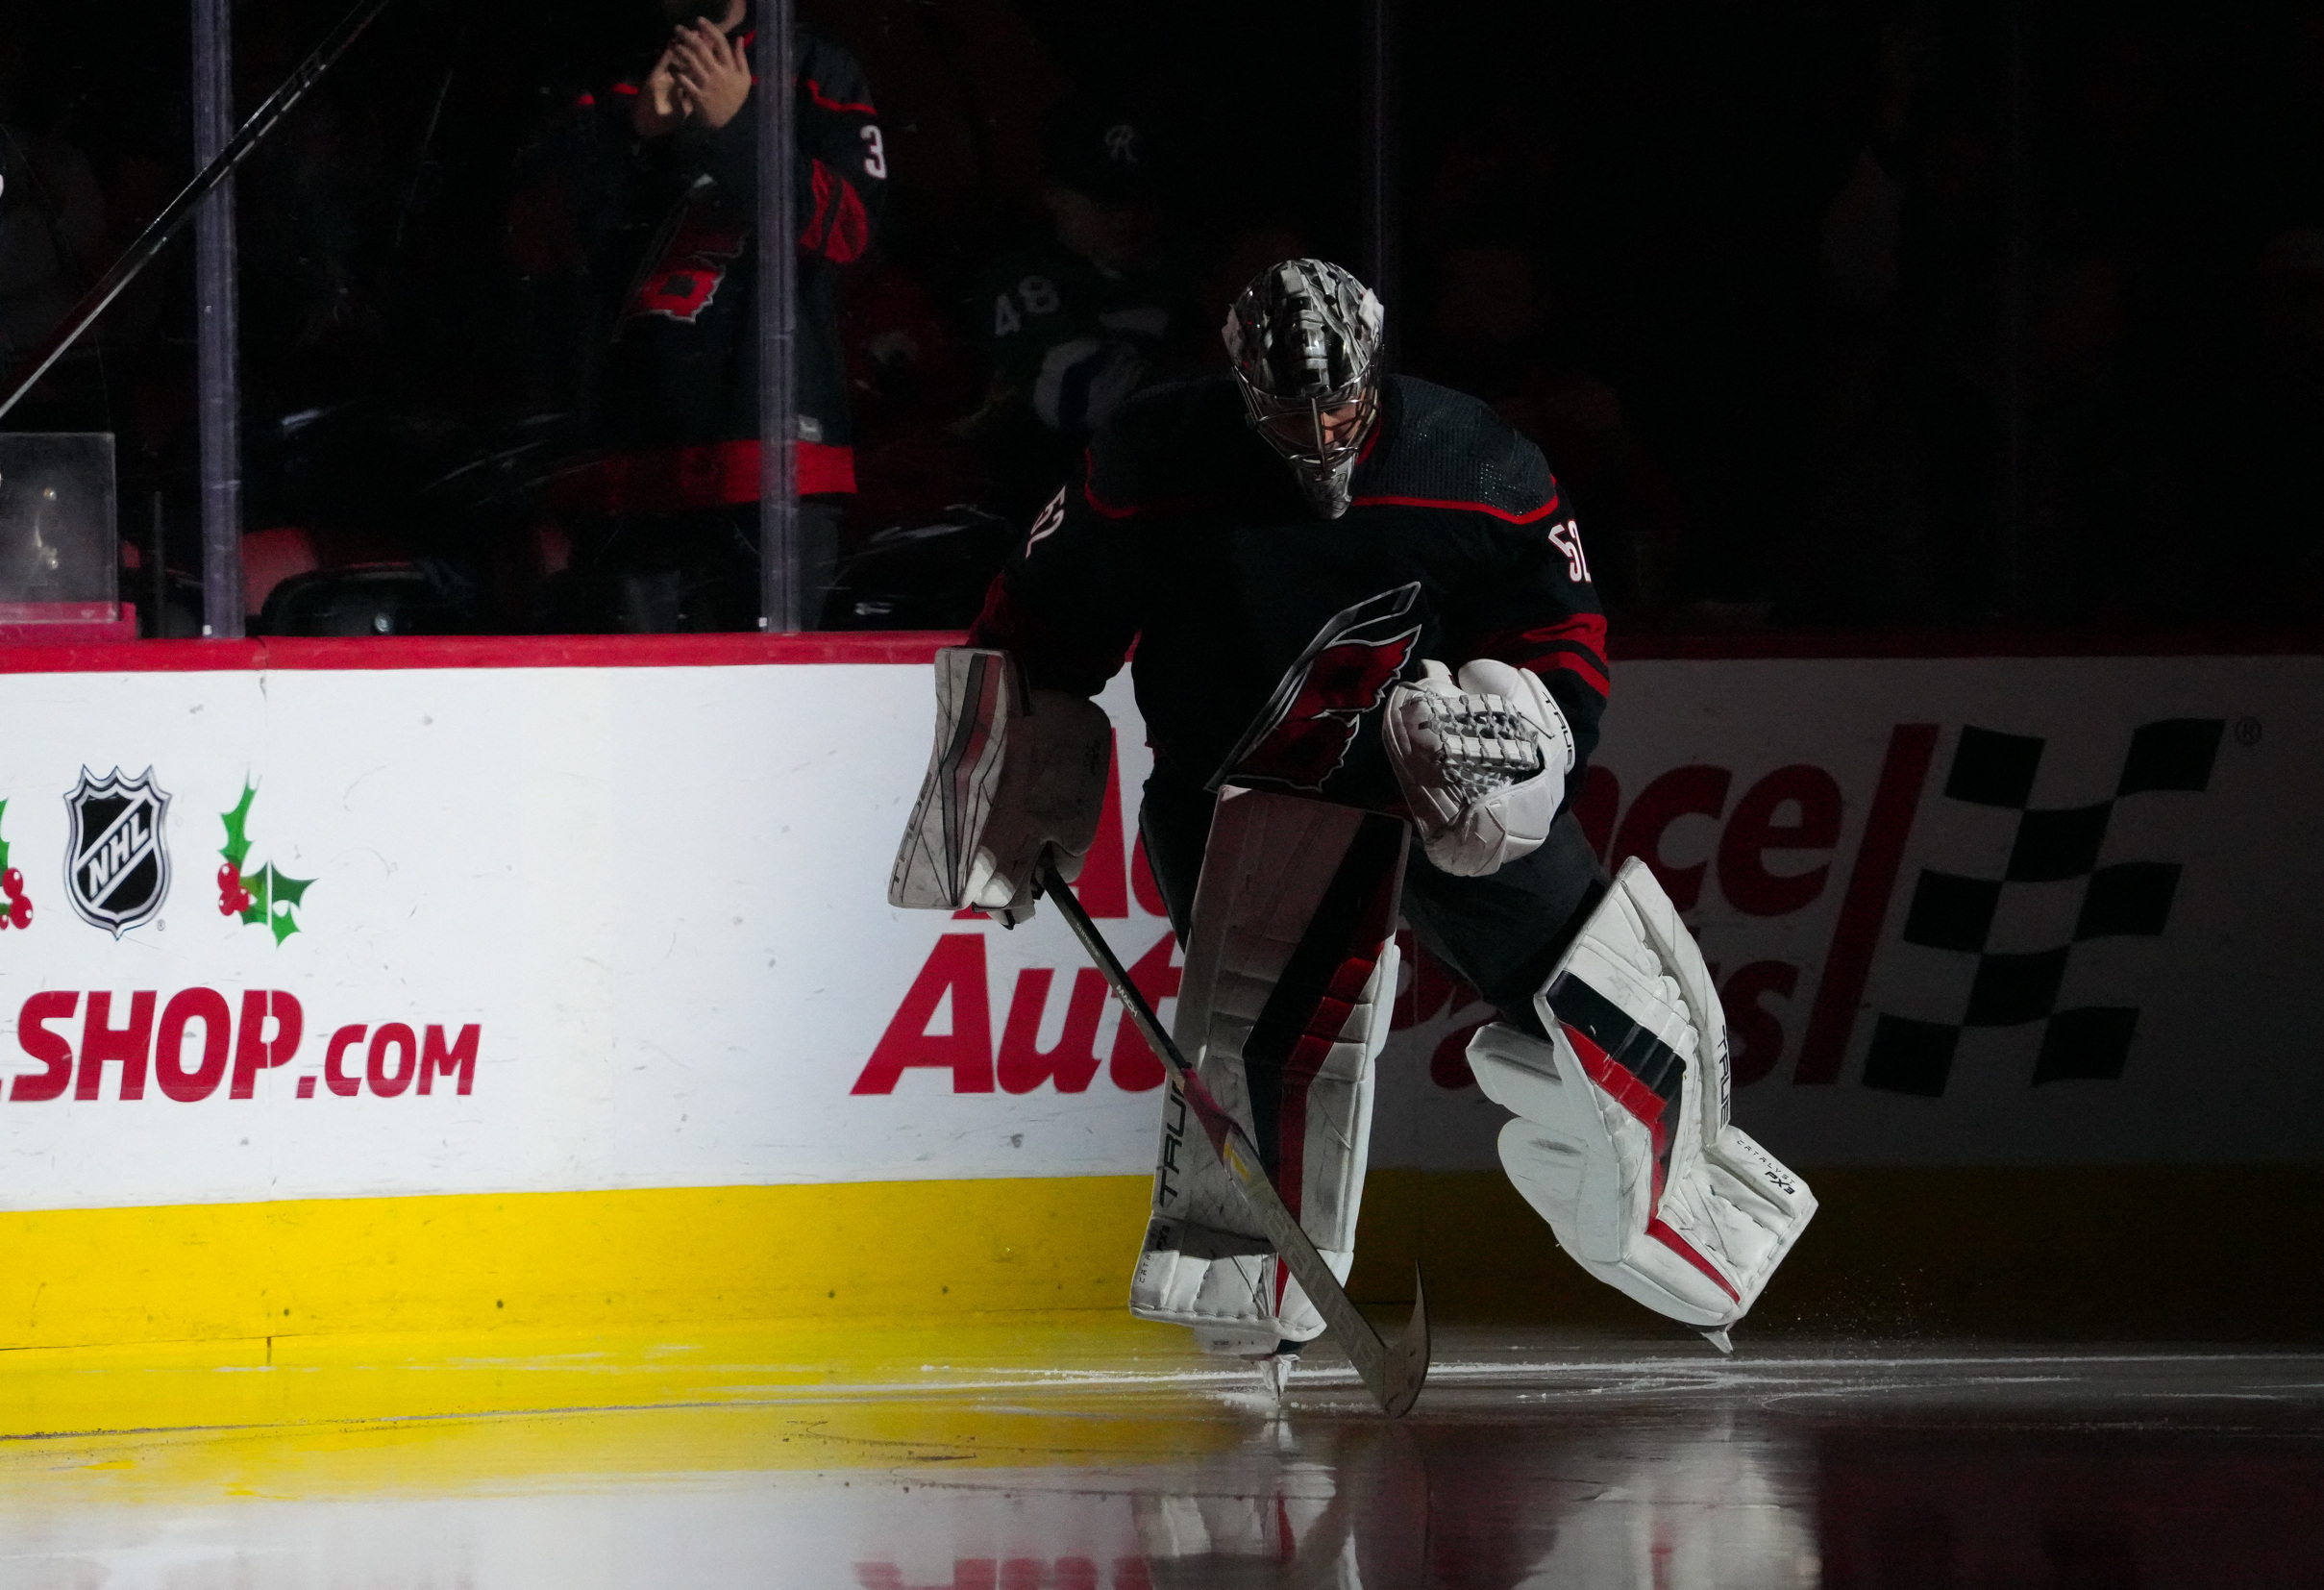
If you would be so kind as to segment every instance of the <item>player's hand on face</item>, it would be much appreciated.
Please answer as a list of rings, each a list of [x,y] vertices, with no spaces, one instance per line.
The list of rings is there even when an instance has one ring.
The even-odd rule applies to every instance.
[[[693,107],[674,72],[674,46],[663,51],[645,80],[633,104],[631,117],[633,129],[643,138],[658,138],[674,132]]]
[[[753,87],[747,50],[729,40],[714,26],[705,22],[680,25],[672,45],[673,72],[692,107],[691,119],[704,129],[714,131],[727,125],[741,110]]]

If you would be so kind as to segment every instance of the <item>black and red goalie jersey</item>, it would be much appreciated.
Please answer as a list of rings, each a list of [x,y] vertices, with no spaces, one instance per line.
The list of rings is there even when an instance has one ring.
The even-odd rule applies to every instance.
[[[1397,809],[1400,794],[1378,737],[1378,715],[1395,682],[1418,676],[1424,658],[1451,666],[1490,657],[1540,674],[1573,729],[1578,758],[1570,791],[1594,746],[1609,685],[1602,619],[1575,524],[1540,452],[1478,401],[1409,377],[1383,381],[1381,415],[1352,473],[1350,509],[1336,520],[1319,517],[1275,456],[1250,432],[1235,383],[1224,376],[1154,388],[1128,401],[1091,445],[1082,480],[1052,499],[993,584],[970,643],[1010,651],[1033,686],[1094,695],[1133,651],[1136,693],[1161,778],[1206,788],[1234,783],[1301,792],[1373,809]]]

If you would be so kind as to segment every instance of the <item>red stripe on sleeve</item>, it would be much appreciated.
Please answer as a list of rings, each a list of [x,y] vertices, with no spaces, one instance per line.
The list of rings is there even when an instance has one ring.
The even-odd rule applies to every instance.
[[[1611,696],[1611,680],[1606,672],[1584,658],[1572,653],[1561,652],[1524,664],[1525,669],[1544,675],[1557,671],[1570,672],[1601,696]]]
[[[1139,507],[1117,505],[1107,502],[1099,495],[1094,484],[1095,476],[1094,456],[1085,449],[1083,496],[1089,507],[1100,515],[1114,519],[1126,519],[1140,512]]]
[[[1491,635],[1474,649],[1472,656],[1493,658],[1544,675],[1560,670],[1571,672],[1602,695],[1610,694],[1610,673],[1605,660],[1606,621],[1600,613],[1576,613],[1552,624]]]
[[[807,253],[820,255],[841,264],[853,262],[864,254],[870,241],[870,221],[862,200],[851,184],[819,158],[811,161],[810,173],[812,212],[799,239],[799,246]]]
[[[1563,640],[1582,646],[1602,658],[1607,632],[1606,618],[1601,614],[1585,612],[1572,615],[1552,625],[1541,626],[1523,633],[1523,639]]]
[[[1395,495],[1371,495],[1352,498],[1352,506],[1396,506],[1442,509],[1480,512],[1513,524],[1530,524],[1559,511],[1560,503],[1555,497],[1542,507],[1521,513],[1472,501],[1432,499]]]
[[[870,225],[867,211],[854,187],[844,179],[839,178],[837,211],[827,233],[823,252],[826,258],[838,264],[851,263],[861,257],[869,246]]]
[[[799,247],[810,253],[822,253],[832,215],[831,195],[834,174],[825,162],[815,159],[810,164],[810,216],[799,239]]]
[[[800,82],[813,103],[824,110],[839,112],[853,112],[878,116],[877,106],[867,102],[845,102],[829,97],[814,80],[802,78]]]

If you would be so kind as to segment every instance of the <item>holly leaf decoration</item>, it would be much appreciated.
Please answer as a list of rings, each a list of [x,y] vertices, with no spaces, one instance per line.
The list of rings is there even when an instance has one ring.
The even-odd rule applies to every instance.
[[[237,807],[222,815],[228,841],[219,853],[239,871],[252,849],[245,831],[248,814],[255,799],[255,789],[246,780],[245,788]],[[256,920],[245,914],[245,920]]]
[[[254,897],[252,906],[239,913],[240,920],[246,924],[265,923],[271,930],[278,945],[299,930],[294,910],[314,880],[299,880],[283,875],[268,862],[259,872],[244,879],[244,885]]]
[[[0,871],[5,871],[8,866],[9,847],[4,838],[0,838]],[[4,819],[4,815],[7,804],[6,800],[0,800],[0,819]]]
[[[287,877],[267,862],[252,873],[245,868],[252,846],[246,829],[256,790],[246,776],[244,791],[235,809],[221,814],[228,840],[220,852],[240,879],[240,885],[250,896],[251,904],[235,914],[244,925],[267,925],[278,946],[300,930],[296,910],[312,881]]]

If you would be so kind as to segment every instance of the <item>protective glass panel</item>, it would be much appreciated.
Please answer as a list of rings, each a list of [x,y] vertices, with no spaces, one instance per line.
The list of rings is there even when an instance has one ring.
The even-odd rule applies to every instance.
[[[809,614],[827,628],[957,628],[1110,417],[1148,386],[1225,371],[1218,332],[1228,299],[1265,264],[1309,253],[1371,273],[1388,310],[1388,371],[1479,398],[1547,458],[1612,632],[2312,623],[2324,614],[2324,523],[2314,510],[2324,399],[2324,265],[2314,30],[2289,8],[2064,8],[2036,27],[1994,6],[1777,8],[1790,21],[1691,41],[1654,8],[1389,4],[1385,93],[1372,103],[1365,4],[1207,0],[1136,9],[1037,0],[797,1],[794,378]],[[238,522],[244,617],[259,634],[375,635],[755,627],[759,458],[755,27],[765,0],[516,0],[451,11],[396,0],[237,170],[239,490]],[[13,7],[0,35],[0,363],[21,360],[190,177],[189,22],[224,11],[238,121],[293,74],[346,7],[295,0],[123,0],[113,7]],[[203,496],[191,236],[180,236],[0,426],[117,435],[122,580],[145,634],[200,634],[206,595]]]
[[[0,433],[0,624],[111,622],[118,616],[113,436],[103,433]]]

